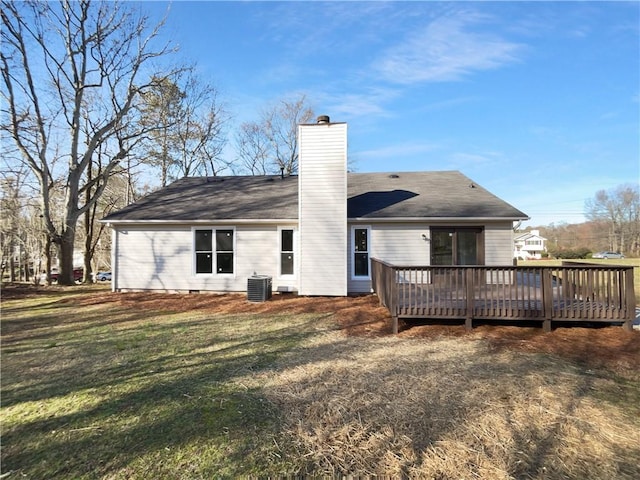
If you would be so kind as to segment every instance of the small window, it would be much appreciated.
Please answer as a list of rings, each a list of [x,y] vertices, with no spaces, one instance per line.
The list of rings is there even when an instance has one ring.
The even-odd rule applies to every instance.
[[[212,273],[213,260],[212,241],[212,230],[195,230],[195,243],[196,265],[196,273]]]
[[[216,272],[220,274],[233,274],[233,230],[216,230]]]
[[[280,275],[294,275],[294,231],[291,229],[282,229],[280,232],[280,243],[281,247],[280,256]]]
[[[369,277],[369,228],[353,228],[353,273],[354,277]]]
[[[194,234],[195,264],[195,274],[233,274],[234,266],[234,231],[231,229],[218,230],[206,229],[195,229]]]

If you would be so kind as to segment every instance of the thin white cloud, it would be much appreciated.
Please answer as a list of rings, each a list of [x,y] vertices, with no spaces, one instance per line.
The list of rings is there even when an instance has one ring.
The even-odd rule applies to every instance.
[[[365,90],[355,93],[351,93],[337,94],[328,92],[318,93],[315,95],[325,107],[335,115],[345,118],[351,119],[366,116],[388,117],[390,115],[384,106],[394,99],[400,94],[396,89],[374,88],[369,88]]]
[[[391,145],[376,149],[353,152],[354,155],[360,158],[371,159],[375,160],[380,159],[396,159],[408,156],[421,155],[419,154],[429,153],[441,149],[440,145],[433,143],[426,143],[418,142],[416,143],[406,143]]]
[[[472,170],[478,167],[485,167],[488,165],[497,164],[505,160],[500,152],[481,152],[477,153],[455,152],[449,156],[449,162],[451,166],[461,170]]]
[[[410,84],[427,82],[457,81],[475,71],[494,69],[518,60],[518,55],[524,46],[511,42],[493,33],[472,31],[472,27],[487,18],[477,14],[462,12],[454,16],[441,17],[433,21],[422,30],[408,35],[403,43],[387,49],[373,67],[386,81],[399,84]]]

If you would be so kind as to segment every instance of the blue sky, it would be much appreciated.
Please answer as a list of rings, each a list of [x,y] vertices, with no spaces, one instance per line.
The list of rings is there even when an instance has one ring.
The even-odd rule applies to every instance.
[[[584,202],[600,190],[640,181],[640,2],[203,2],[144,2],[143,9],[157,19],[170,6],[163,36],[180,45],[182,60],[197,62],[199,74],[216,85],[233,118],[229,135],[243,121],[256,120],[261,107],[304,93],[315,112],[349,124],[349,157],[356,172],[438,170],[458,170],[532,217],[527,226],[583,222]]]

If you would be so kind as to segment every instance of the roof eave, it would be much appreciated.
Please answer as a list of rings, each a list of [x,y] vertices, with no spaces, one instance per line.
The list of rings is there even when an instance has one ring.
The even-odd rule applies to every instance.
[[[195,225],[222,224],[270,224],[293,223],[298,223],[298,218],[283,218],[281,219],[210,219],[188,220],[166,220],[152,219],[148,220],[102,219],[99,221],[108,225],[145,225],[149,224],[160,225]]]
[[[456,222],[501,221],[520,221],[529,220],[531,217],[519,217],[513,216],[515,217],[352,217],[348,218],[348,222],[391,222],[395,223],[402,222]]]
[[[265,224],[298,223],[298,218],[283,218],[279,219],[213,219],[183,220],[149,219],[151,220],[101,219],[100,222],[109,225],[144,225],[148,224],[161,225],[173,224],[176,225],[195,225],[218,224]],[[516,221],[529,220],[531,217],[518,217],[515,216],[511,217],[348,217],[347,222],[383,222],[387,223],[446,222],[474,222],[497,221]]]

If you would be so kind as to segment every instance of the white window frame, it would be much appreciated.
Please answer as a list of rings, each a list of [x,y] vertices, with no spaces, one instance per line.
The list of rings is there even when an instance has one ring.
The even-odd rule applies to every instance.
[[[198,226],[191,229],[192,243],[192,271],[194,276],[201,277],[218,277],[235,278],[237,269],[237,234],[235,226]],[[217,273],[217,258],[216,231],[220,230],[231,230],[233,233],[233,258],[232,273]],[[210,230],[212,234],[212,273],[197,273],[196,242],[195,232],[200,230]]]
[[[296,227],[292,226],[278,226],[277,231],[277,237],[278,250],[277,252],[278,278],[288,280],[297,279],[298,259],[298,231]],[[293,274],[283,274],[282,271],[281,254],[284,253],[282,249],[282,230],[293,230]]]
[[[351,280],[371,280],[371,225],[351,225],[350,246]],[[356,245],[355,230],[367,230],[367,245],[368,275],[364,276],[355,274],[355,265],[356,267],[355,257],[356,253],[364,253],[362,252],[356,252]]]

